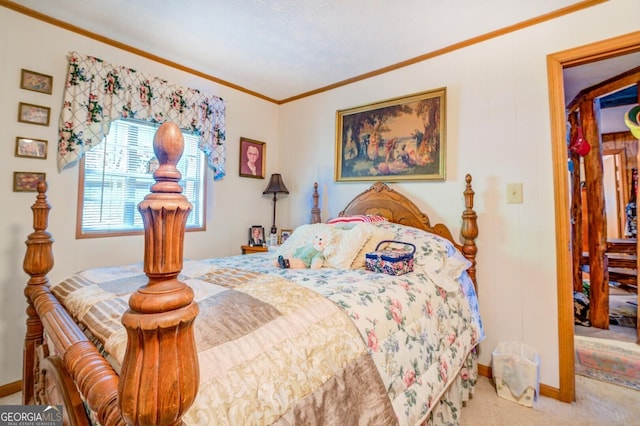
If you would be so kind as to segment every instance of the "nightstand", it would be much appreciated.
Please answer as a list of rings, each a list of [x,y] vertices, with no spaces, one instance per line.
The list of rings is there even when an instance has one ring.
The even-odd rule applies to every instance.
[[[264,246],[255,246],[243,245],[241,246],[242,254],[252,254],[256,253],[267,252],[268,251],[268,247]]]

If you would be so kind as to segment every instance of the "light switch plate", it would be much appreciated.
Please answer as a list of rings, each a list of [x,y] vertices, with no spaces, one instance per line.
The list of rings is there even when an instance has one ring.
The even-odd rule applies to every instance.
[[[522,183],[507,183],[507,203],[513,203],[518,204],[523,203],[523,187]]]

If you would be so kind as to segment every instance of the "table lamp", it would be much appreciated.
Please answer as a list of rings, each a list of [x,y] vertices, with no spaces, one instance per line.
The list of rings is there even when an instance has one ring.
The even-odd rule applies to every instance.
[[[283,181],[281,174],[275,173],[271,175],[267,188],[263,191],[263,195],[266,194],[273,194],[273,223],[271,229],[271,233],[272,235],[277,233],[277,229],[275,224],[276,218],[276,211],[277,193],[289,194],[289,190],[287,189]]]

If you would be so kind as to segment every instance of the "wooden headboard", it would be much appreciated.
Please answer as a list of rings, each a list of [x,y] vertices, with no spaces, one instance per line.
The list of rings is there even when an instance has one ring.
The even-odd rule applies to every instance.
[[[367,215],[380,215],[392,222],[421,229],[443,237],[452,242],[473,265],[467,270],[477,289],[476,272],[476,261],[477,247],[475,241],[478,235],[477,215],[473,208],[474,192],[471,185],[472,178],[470,174],[465,175],[466,186],[464,192],[465,208],[462,214],[462,224],[461,231],[462,243],[457,242],[448,227],[440,223],[432,225],[428,216],[424,213],[407,197],[392,189],[386,184],[382,182],[376,182],[368,189],[357,196],[340,212],[338,216]],[[312,211],[312,223],[320,222],[318,202],[317,184],[314,184],[314,207]]]

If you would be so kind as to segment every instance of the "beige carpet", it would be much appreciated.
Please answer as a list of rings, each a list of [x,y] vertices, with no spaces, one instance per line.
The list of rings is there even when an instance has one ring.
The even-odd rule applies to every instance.
[[[572,403],[563,403],[551,398],[539,397],[532,408],[525,407],[514,402],[499,397],[490,379],[480,376],[474,397],[462,411],[461,426],[509,426],[516,425],[573,426],[577,425],[592,426],[611,426],[639,424],[640,414],[640,392],[623,387],[605,383],[580,376],[576,376],[576,401]]]
[[[480,377],[474,397],[462,411],[461,426],[532,426],[536,425],[551,426],[594,426],[598,425],[617,426],[638,424],[640,417],[640,392],[626,388],[600,382],[584,377],[576,376],[577,401],[571,404],[563,403],[551,398],[539,397],[532,408],[525,407],[514,402],[498,397],[492,382],[487,377]],[[20,404],[20,394],[16,394],[0,399],[0,405]]]

